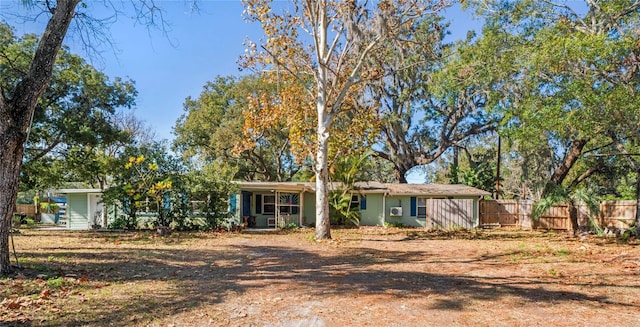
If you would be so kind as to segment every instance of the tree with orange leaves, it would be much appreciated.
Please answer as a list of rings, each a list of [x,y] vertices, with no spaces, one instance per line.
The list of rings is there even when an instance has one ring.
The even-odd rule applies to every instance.
[[[416,19],[445,5],[445,1],[413,0],[385,0],[374,3],[351,1],[294,1],[288,6],[277,5],[278,13],[274,10],[276,6],[269,0],[244,0],[245,15],[248,20],[260,23],[266,37],[260,46],[248,40],[246,53],[240,62],[245,67],[260,70],[268,69],[287,74],[300,83],[306,96],[298,100],[299,104],[313,108],[313,117],[315,121],[314,160],[316,179],[316,239],[331,239],[329,218],[328,183],[329,153],[330,137],[337,127],[336,123],[342,121],[354,107],[346,104],[348,99],[359,99],[357,86],[368,80],[381,78],[380,70],[368,60],[372,53],[379,51],[396,38],[397,32],[411,27]],[[302,114],[312,111],[305,107]]]

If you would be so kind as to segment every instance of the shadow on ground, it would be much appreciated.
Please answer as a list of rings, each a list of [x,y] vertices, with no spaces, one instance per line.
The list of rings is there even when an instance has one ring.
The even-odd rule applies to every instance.
[[[484,262],[489,265],[501,257],[512,255],[515,251],[456,260],[433,256],[425,251],[382,250],[363,247],[340,249],[303,241],[294,246],[290,243],[276,244],[280,236],[266,235],[253,235],[249,240],[236,235],[235,239],[218,242],[205,234],[167,239],[141,240],[130,234],[73,233],[64,236],[71,237],[75,245],[56,246],[55,240],[49,247],[24,250],[20,254],[27,262],[28,269],[22,273],[33,280],[39,274],[54,276],[76,275],[86,277],[90,282],[87,287],[101,287],[99,301],[83,304],[80,312],[68,307],[60,316],[40,321],[37,325],[65,325],[69,326],[106,325],[120,326],[134,324],[138,321],[158,320],[200,307],[223,303],[228,299],[258,288],[278,286],[296,288],[317,298],[353,293],[362,294],[390,294],[398,298],[416,298],[436,294],[441,297],[430,308],[438,310],[464,310],[470,300],[494,301],[504,297],[514,297],[526,302],[550,302],[557,303],[577,301],[602,305],[638,306],[632,303],[615,302],[605,295],[590,295],[587,291],[590,285],[564,283],[582,287],[585,291],[557,291],[548,286],[557,282],[541,279],[534,280],[509,277],[476,277],[457,274],[425,272],[417,268],[410,271],[403,271],[395,266],[419,263],[427,265],[439,265],[448,260],[461,264]],[[54,232],[34,235],[16,235],[17,242],[26,242],[35,237],[58,237]],[[110,287],[120,286],[121,291],[109,291]],[[638,285],[616,285],[638,289]]]

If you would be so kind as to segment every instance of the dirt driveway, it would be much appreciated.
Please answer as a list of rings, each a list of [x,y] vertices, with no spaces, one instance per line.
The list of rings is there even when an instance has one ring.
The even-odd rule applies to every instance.
[[[276,234],[252,233],[221,234],[197,233],[157,237],[152,233],[106,233],[25,231],[14,238],[25,269],[17,275],[0,280],[0,326],[26,325],[39,326],[446,326],[640,326],[640,248],[634,244],[622,244],[597,238],[575,239],[553,233],[502,231],[443,233],[426,233],[419,229],[361,228],[333,230],[333,241],[314,242],[312,229]]]

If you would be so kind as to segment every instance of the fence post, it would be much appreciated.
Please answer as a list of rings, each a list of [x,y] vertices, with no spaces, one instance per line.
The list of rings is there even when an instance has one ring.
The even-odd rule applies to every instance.
[[[515,204],[515,217],[516,221],[515,222],[517,227],[518,227],[522,228],[520,220],[519,213],[520,201],[516,201]]]

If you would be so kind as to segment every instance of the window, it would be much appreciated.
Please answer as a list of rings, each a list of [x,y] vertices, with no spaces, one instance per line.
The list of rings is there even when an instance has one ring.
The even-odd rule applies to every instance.
[[[358,209],[360,206],[360,199],[359,195],[352,195],[351,198],[350,205],[350,209]]]
[[[262,213],[265,214],[275,214],[275,195],[264,195],[263,198],[263,208]]]
[[[426,198],[418,198],[417,201],[417,217],[420,218],[426,218],[426,214],[427,210],[426,206],[427,204]]]
[[[284,214],[291,214],[295,215],[299,213],[299,194],[295,193],[281,193],[279,197],[279,213]]]

